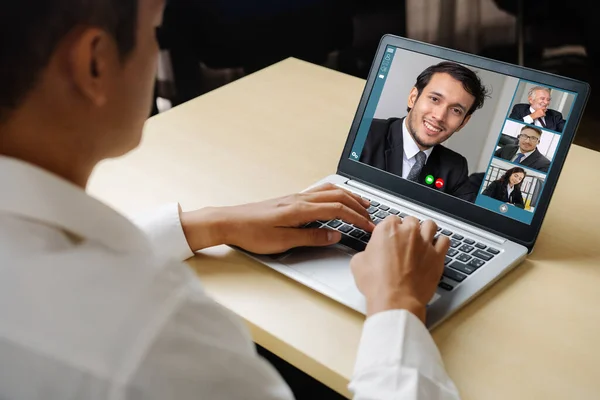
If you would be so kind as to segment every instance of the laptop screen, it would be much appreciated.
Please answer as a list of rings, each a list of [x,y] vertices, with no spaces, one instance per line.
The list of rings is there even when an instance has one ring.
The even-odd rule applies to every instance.
[[[351,159],[457,198],[530,225],[545,185],[546,177],[553,165],[553,160],[577,95],[576,93],[483,69],[476,68],[392,46],[387,46],[350,154]]]

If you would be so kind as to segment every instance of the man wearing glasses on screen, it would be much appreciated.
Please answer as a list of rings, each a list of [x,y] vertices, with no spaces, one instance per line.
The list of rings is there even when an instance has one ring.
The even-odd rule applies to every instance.
[[[542,132],[539,128],[528,126],[524,126],[517,137],[518,139],[518,144],[512,145],[507,145],[499,149],[495,152],[495,156],[529,168],[535,169],[542,172],[548,172],[551,161],[543,155],[537,148],[541,138]]]

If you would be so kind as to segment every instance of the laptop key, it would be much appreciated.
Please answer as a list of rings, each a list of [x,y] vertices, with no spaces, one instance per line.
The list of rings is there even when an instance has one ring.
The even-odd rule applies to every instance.
[[[371,234],[370,233],[366,233],[359,239],[364,242],[368,242],[370,240],[371,236]]]
[[[465,253],[470,253],[474,248],[474,247],[467,244],[463,244],[459,249],[461,251]]]
[[[438,287],[439,287],[445,290],[450,291],[453,289],[453,286],[445,282],[439,282]]]
[[[474,258],[467,264],[475,268],[479,268],[484,265],[485,261],[482,260],[478,258]]]
[[[380,210],[387,211],[391,208],[390,207],[385,205],[381,204],[379,207]]]
[[[380,203],[376,201],[372,200],[371,199],[370,203],[372,206],[377,207],[381,204]]]
[[[338,228],[339,232],[340,231],[347,234],[348,233],[353,230],[352,226],[345,224]]]
[[[377,225],[383,221],[383,219],[375,218],[373,221],[374,224]]]
[[[333,220],[328,223],[327,222],[327,226],[334,228],[334,229],[337,228],[343,224],[341,221],[337,220]]]
[[[313,221],[305,226],[305,228],[311,229],[312,228],[319,228],[321,227],[321,223],[317,221]]]
[[[469,238],[465,239],[464,238],[464,243],[468,244],[469,245],[474,245],[475,243],[475,241],[471,239],[467,239]]]
[[[375,215],[377,218],[384,219],[390,214],[384,211],[380,211],[375,214]]]
[[[357,239],[359,239],[363,236],[364,232],[359,229],[354,229],[353,231],[349,233],[349,235]]]
[[[457,240],[463,240],[464,238],[464,236],[458,234],[454,234],[452,237]]]
[[[401,212],[393,208],[391,208],[388,212],[393,215],[397,215]]]
[[[404,219],[405,218],[409,216],[405,213],[400,213],[399,216],[400,217]]]
[[[448,230],[444,229],[442,232],[442,234],[447,235],[445,236],[450,236],[454,233]]]
[[[487,249],[487,251],[495,255],[499,254],[500,252],[499,250],[495,249],[490,247],[490,248]]]
[[[482,250],[486,248],[487,246],[481,243],[477,243],[476,245],[475,243],[475,247],[479,248],[477,249],[482,249]]]
[[[491,260],[493,257],[493,255],[489,253],[480,250],[476,250],[472,255],[487,261]]]
[[[458,261],[454,261],[450,266],[452,268],[459,271],[469,275],[474,272],[477,269],[468,265]]]
[[[452,260],[451,258],[446,256],[445,259],[444,265],[445,265],[449,264]]]
[[[379,210],[375,207],[371,206],[367,209],[367,211],[369,214],[373,214],[377,212]]]
[[[458,247],[461,243],[459,241],[452,239],[450,239],[451,244],[449,245],[453,248],[454,248]]]
[[[437,232],[439,232],[443,229],[442,228],[438,226],[437,228]]]
[[[449,249],[447,253],[448,256],[452,257],[459,253],[456,249],[450,248]]]
[[[447,267],[446,268],[445,266],[443,275],[457,282],[462,282],[467,276],[457,271]]]
[[[465,263],[469,261],[469,260],[473,257],[469,255],[464,253],[462,253],[457,257],[456,258],[457,260]]]
[[[357,239],[347,235],[342,235],[342,237],[339,243],[360,252],[365,250],[367,244]]]

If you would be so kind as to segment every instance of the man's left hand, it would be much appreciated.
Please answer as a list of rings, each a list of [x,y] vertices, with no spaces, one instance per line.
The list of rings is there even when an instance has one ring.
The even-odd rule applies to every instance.
[[[374,226],[366,210],[369,206],[369,202],[357,195],[351,193],[331,184],[326,184],[305,192],[271,200],[238,206],[217,208],[209,208],[181,214],[182,226],[190,247],[194,251],[220,244],[234,245],[258,254],[270,254],[282,252],[294,247],[307,246],[324,246],[336,243],[341,239],[341,234],[335,230],[303,228],[307,223],[318,220],[339,219],[372,233]]]

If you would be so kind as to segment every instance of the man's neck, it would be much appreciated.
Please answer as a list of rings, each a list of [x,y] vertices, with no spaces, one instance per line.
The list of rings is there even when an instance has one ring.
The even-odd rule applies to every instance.
[[[89,178],[97,161],[84,151],[77,151],[77,139],[68,137],[55,131],[55,127],[48,126],[42,127],[23,118],[15,117],[0,126],[0,155],[18,159],[30,163],[56,175],[80,187],[85,188]]]

